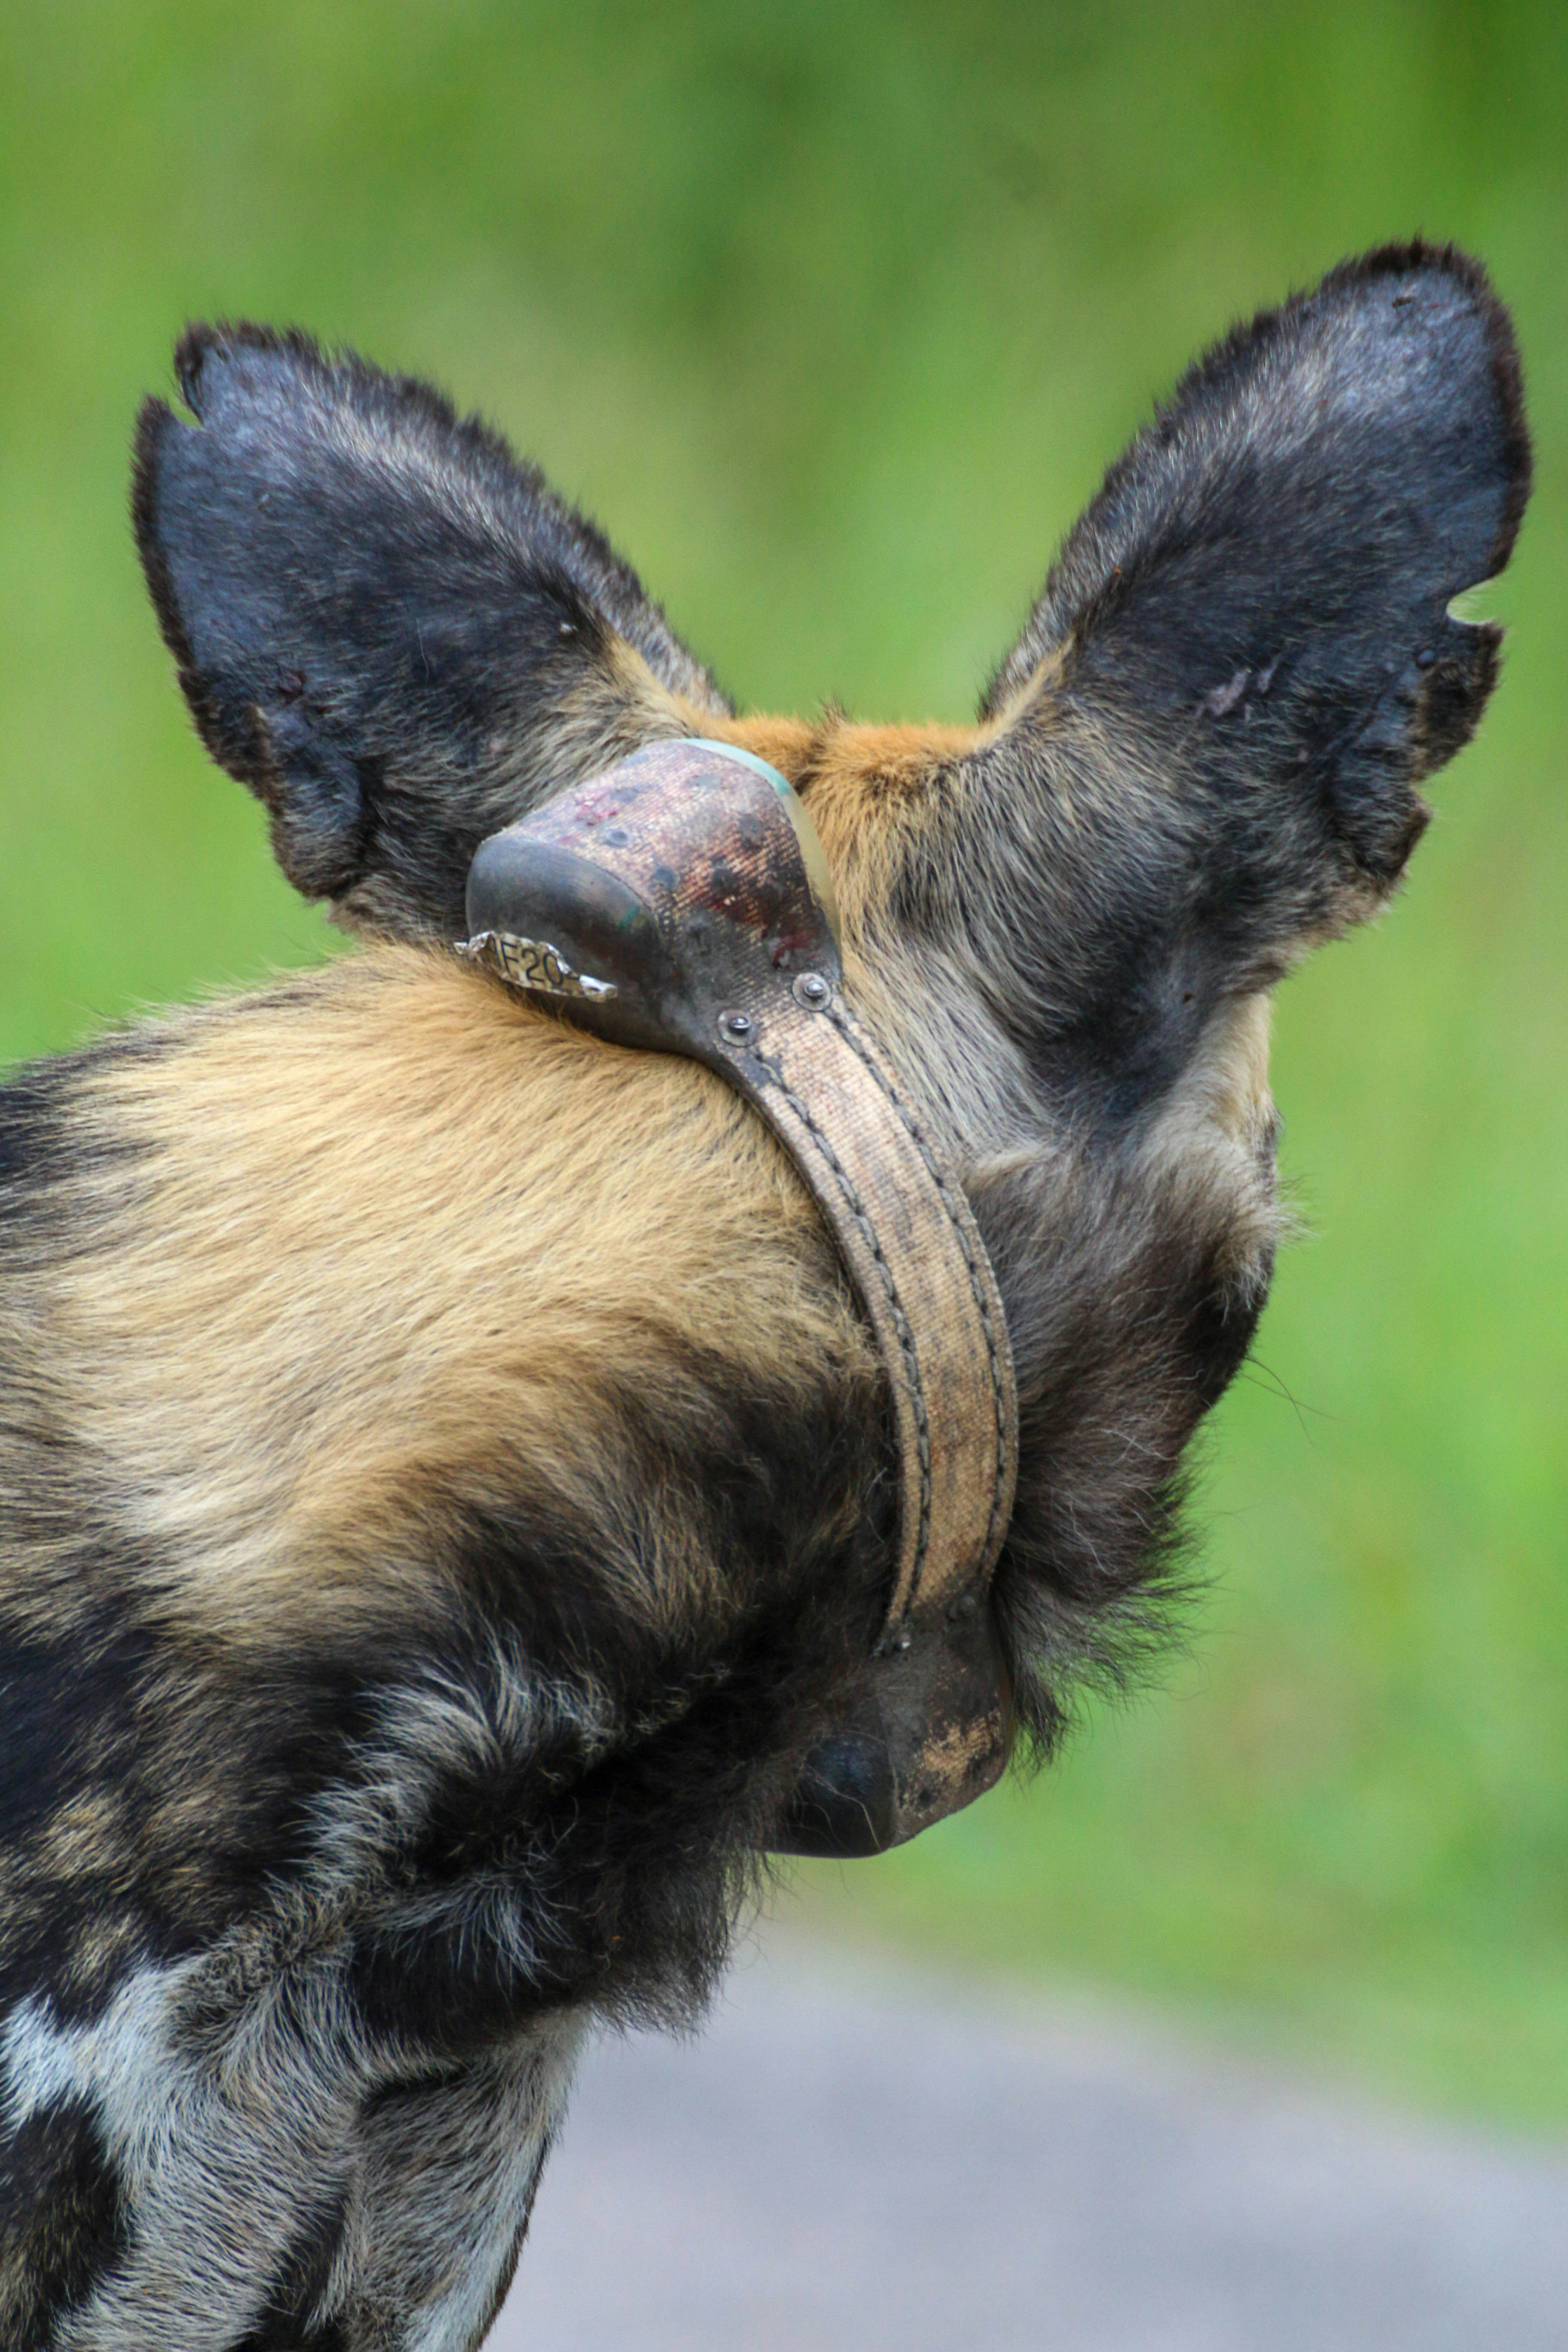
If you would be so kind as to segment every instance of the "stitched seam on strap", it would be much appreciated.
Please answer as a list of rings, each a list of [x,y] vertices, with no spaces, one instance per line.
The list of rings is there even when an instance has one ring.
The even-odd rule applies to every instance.
[[[929,1146],[916,1118],[889,1079],[853,1030],[841,1005],[836,1002],[825,1009],[827,1017],[883,1092],[914,1144],[936,1186],[963,1255],[985,1339],[990,1368],[996,1427],[996,1456],[992,1505],[983,1556],[989,1559],[996,1536],[1008,1464],[1008,1427],[999,1334],[965,1221],[955,1213],[951,1198],[952,1181]]]
[[[804,1101],[785,1083],[776,1066],[757,1056],[756,1060],[811,1137],[813,1143],[833,1173],[877,1266],[902,1353],[915,1416],[920,1475],[919,1517],[912,1571],[900,1618],[905,1616],[918,1587],[929,1548],[931,1496],[930,1425],[918,1354],[911,1329],[875,1224],[831,1144]]]

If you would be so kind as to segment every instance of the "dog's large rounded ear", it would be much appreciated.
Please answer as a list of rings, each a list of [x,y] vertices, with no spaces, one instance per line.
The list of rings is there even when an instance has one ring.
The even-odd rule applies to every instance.
[[[175,368],[195,426],[153,399],[140,419],[133,498],[136,535],[153,600],[199,731],[215,757],[268,803],[281,866],[305,895],[328,898],[347,921],[393,933],[461,935],[465,876],[476,845],[556,789],[658,735],[689,732],[729,706],[598,531],[559,500],[494,435],[423,384],[321,350],[305,337],[242,326],[196,327],[180,343]]]
[[[1077,724],[1148,774],[1279,829],[1289,809],[1321,832],[1321,891],[1298,898],[1302,922],[1335,920],[1335,892],[1352,912],[1392,887],[1426,818],[1416,784],[1470,738],[1494,681],[1500,630],[1449,618],[1449,602],[1507,562],[1529,491],[1530,454],[1513,331],[1479,265],[1452,249],[1414,245],[1380,250],[1338,268],[1314,290],[1238,328],[1191,369],[1168,404],[1119,462],[1065,544],[1024,635],[990,687],[982,715],[1020,730]]]

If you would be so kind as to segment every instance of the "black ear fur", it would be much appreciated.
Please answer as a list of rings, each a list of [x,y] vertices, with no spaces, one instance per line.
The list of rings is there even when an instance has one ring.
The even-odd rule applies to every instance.
[[[565,505],[491,432],[418,381],[384,374],[352,355],[327,356],[308,337],[239,324],[194,327],[176,351],[176,374],[197,428],[150,399],[139,421],[132,505],[137,541],[158,617],[204,742],[270,807],[279,864],[306,896],[331,898],[344,918],[389,931],[460,933],[467,865],[479,841],[578,772],[676,725],[648,715],[662,688],[716,715],[730,707],[596,529]]]
[[[1449,600],[1506,564],[1528,496],[1531,463],[1518,355],[1510,323],[1479,263],[1454,249],[1415,243],[1380,249],[1338,267],[1316,289],[1238,327],[1190,370],[1167,404],[1116,465],[1064,546],[1023,636],[989,688],[982,715],[1027,711],[1030,680],[1055,656],[1040,699],[1088,710],[1122,739],[1140,738],[1151,764],[1226,796],[1268,789],[1311,798],[1355,883],[1380,893],[1394,882],[1426,818],[1415,784],[1470,739],[1494,682],[1500,630],[1450,620]]]

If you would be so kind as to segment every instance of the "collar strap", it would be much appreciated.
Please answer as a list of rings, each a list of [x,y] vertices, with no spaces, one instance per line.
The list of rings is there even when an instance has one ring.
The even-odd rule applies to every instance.
[[[777,771],[729,745],[695,739],[650,745],[483,844],[469,871],[466,955],[617,1044],[689,1055],[720,1073],[768,1122],[814,1195],[854,1282],[879,1346],[892,1397],[900,1469],[898,1548],[888,1614],[878,1647],[879,1713],[909,1716],[882,1843],[893,1843],[988,1787],[1005,1760],[1008,1735],[986,1597],[1011,1514],[1017,1468],[1017,1405],[1010,1346],[995,1278],[966,1199],[936,1139],[846,998],[829,868],[803,804]]]

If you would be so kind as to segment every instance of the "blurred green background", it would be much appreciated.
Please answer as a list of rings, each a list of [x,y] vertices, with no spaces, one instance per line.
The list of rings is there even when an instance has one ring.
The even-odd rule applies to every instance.
[[[1517,314],[1538,447],[1536,496],[1511,572],[1482,605],[1512,624],[1503,682],[1479,743],[1436,782],[1437,821],[1389,919],[1318,961],[1281,994],[1276,1068],[1287,1174],[1308,1230],[1286,1257],[1256,1354],[1205,1444],[1202,1507],[1208,1587],[1188,1659],[1127,1710],[1090,1708],[1066,1762],[878,1864],[804,1873],[789,1914],[836,1932],[908,1939],[962,1961],[1119,1988],[1424,2099],[1550,2126],[1568,2119],[1568,13],[1558,5],[547,5],[11,0],[0,15],[0,1058],[66,1045],[109,1015],[328,953],[331,935],[274,877],[257,811],[198,751],[143,599],[124,515],[127,436],[187,317],[237,312],[296,322],[439,380],[497,422],[601,520],[743,704],[960,719],[1023,619],[1057,540],[1149,404],[1203,341],[1355,247],[1420,229],[1479,251]]]

